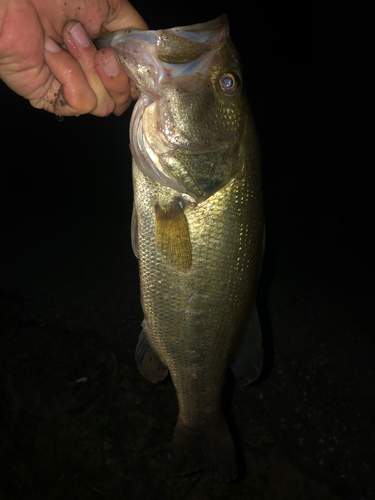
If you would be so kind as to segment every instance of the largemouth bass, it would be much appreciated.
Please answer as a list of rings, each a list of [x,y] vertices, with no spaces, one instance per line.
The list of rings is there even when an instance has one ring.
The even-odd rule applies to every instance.
[[[133,159],[134,205],[132,225],[133,248],[139,260],[141,299],[144,315],[143,328],[136,350],[136,360],[140,373],[153,383],[163,380],[169,372],[178,396],[179,414],[172,445],[172,463],[178,473],[187,474],[202,469],[218,480],[233,480],[237,475],[236,455],[231,435],[222,412],[222,394],[229,365],[238,384],[245,385],[257,379],[262,366],[262,341],[255,301],[263,249],[263,220],[260,164],[258,143],[243,86],[240,59],[230,39],[228,21],[225,15],[207,23],[156,31],[127,30],[106,34],[99,39],[98,46],[115,48],[127,74],[141,92],[133,112],[130,127],[130,143]]]

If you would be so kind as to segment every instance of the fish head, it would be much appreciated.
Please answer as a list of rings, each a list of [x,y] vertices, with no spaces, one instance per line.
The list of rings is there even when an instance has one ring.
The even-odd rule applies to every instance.
[[[206,199],[229,182],[242,167],[241,147],[247,110],[246,98],[243,89],[240,59],[230,39],[228,18],[224,15],[212,21],[195,25],[155,31],[129,30],[106,34],[96,41],[99,47],[109,46],[117,51],[125,71],[141,92],[133,112],[130,129],[132,154],[142,172],[161,184],[191,196],[198,202]]]

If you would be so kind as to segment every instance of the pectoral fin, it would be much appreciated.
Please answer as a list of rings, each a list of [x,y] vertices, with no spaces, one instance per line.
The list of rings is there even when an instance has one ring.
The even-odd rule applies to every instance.
[[[186,271],[190,268],[192,261],[192,254],[188,223],[179,199],[175,198],[174,202],[168,208],[162,208],[158,205],[155,206],[156,226],[156,242],[159,250],[168,262],[175,268],[182,271]]]
[[[230,366],[237,385],[244,386],[249,384],[257,379],[261,372],[263,364],[263,356],[262,337],[258,314],[255,306],[253,311],[248,327],[243,344],[238,352],[236,357]]]
[[[146,324],[145,319],[142,324],[143,329],[140,335],[135,354],[136,364],[141,375],[148,380],[154,383],[164,380],[168,373],[168,369],[161,360],[148,338],[147,324]]]

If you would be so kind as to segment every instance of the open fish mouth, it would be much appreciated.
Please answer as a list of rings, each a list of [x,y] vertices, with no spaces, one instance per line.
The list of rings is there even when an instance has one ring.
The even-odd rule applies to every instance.
[[[183,149],[189,154],[201,154],[217,150],[220,146],[221,141],[202,142],[185,130],[181,130],[171,110],[177,95],[197,93],[209,85],[211,77],[211,63],[217,53],[229,37],[228,18],[224,15],[212,21],[195,25],[155,31],[146,31],[129,29],[103,35],[96,41],[98,47],[113,47],[117,52],[125,72],[141,92],[133,112],[130,125],[131,151],[142,173],[159,183],[182,193],[187,193],[187,188],[172,175],[168,166],[177,150]],[[189,113],[189,109],[182,109],[180,114]]]
[[[124,69],[128,76],[134,81],[141,92],[154,99],[160,98],[160,87],[168,81],[178,81],[182,87],[184,78],[188,83],[188,88],[192,91],[197,90],[202,77],[209,77],[210,63],[217,51],[229,37],[229,26],[226,14],[214,20],[190,26],[150,31],[129,29],[106,33],[94,41],[98,47],[112,47],[117,51]],[[192,88],[192,76],[196,78],[197,86]]]

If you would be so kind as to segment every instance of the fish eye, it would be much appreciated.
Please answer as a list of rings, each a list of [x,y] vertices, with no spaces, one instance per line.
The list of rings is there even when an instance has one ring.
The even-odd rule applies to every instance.
[[[237,90],[238,86],[238,80],[236,76],[232,73],[226,73],[220,76],[219,83],[221,91],[226,94],[232,94]]]

